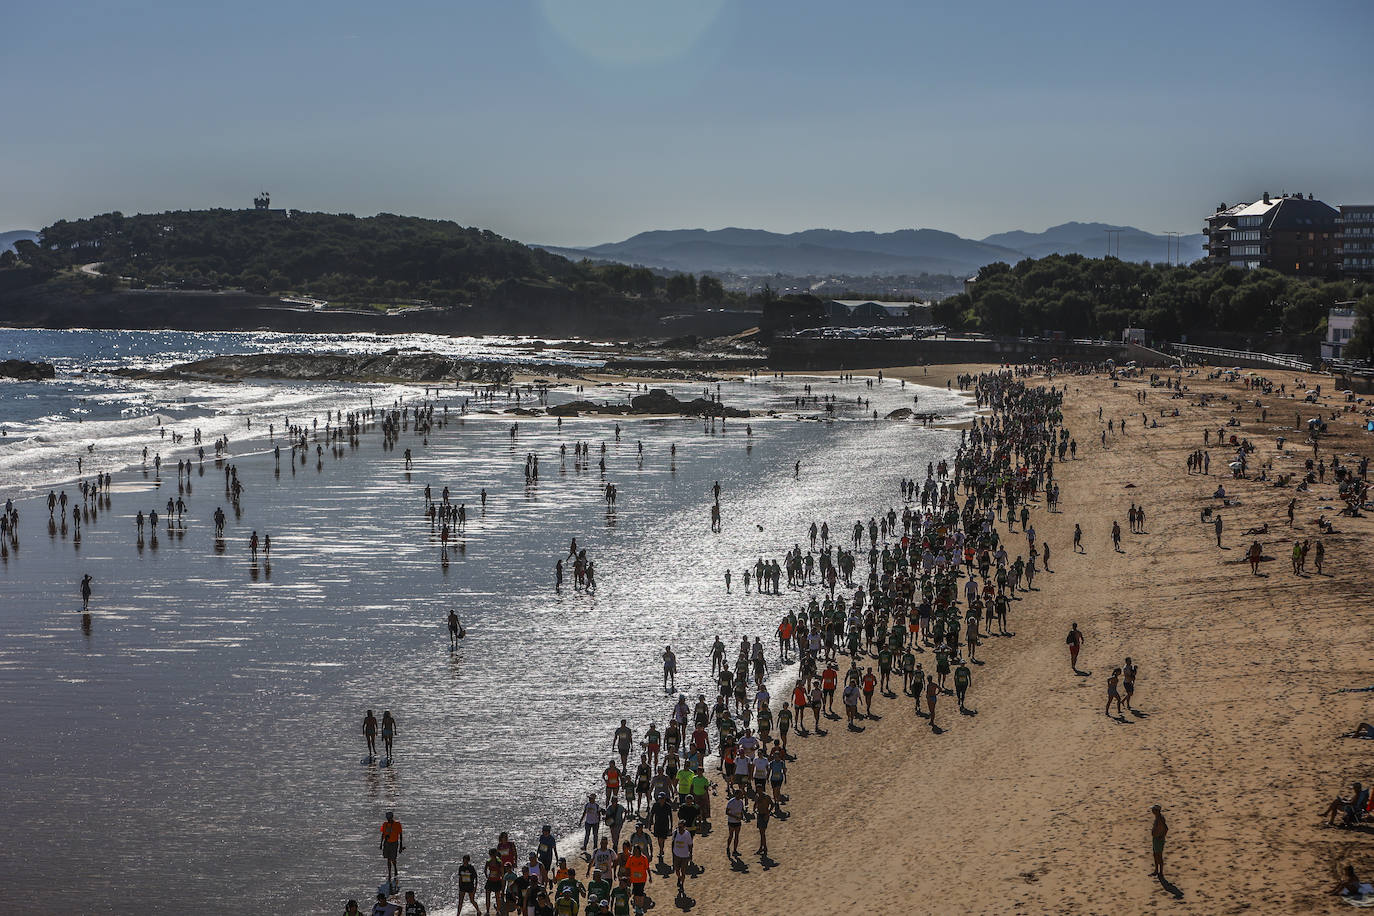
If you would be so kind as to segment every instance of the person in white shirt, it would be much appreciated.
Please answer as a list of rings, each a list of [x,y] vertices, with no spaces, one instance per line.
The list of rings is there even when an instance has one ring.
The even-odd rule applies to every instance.
[[[726,804],[726,811],[728,832],[727,839],[727,857],[734,858],[739,856],[738,844],[740,831],[746,807],[742,792],[733,790]]]
[[[594,794],[589,794],[587,802],[584,806],[582,821],[584,828],[584,838],[581,850],[586,851],[588,839],[595,845],[599,839],[599,830],[601,818],[601,809]]]
[[[397,916],[401,911],[401,906],[387,902],[385,895],[379,892],[377,895],[377,900],[371,912],[371,916]]]
[[[694,837],[691,831],[683,823],[679,823],[678,827],[672,838],[672,848],[673,870],[676,876],[679,896],[684,893],[684,881],[692,860]]]
[[[748,784],[752,768],[752,758],[742,750],[734,760],[733,784],[742,792]]]

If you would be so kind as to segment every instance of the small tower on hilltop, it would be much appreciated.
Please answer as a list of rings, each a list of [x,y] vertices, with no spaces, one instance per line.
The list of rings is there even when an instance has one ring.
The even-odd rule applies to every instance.
[[[255,210],[266,210],[270,209],[270,194],[264,191],[254,198],[254,206]]]

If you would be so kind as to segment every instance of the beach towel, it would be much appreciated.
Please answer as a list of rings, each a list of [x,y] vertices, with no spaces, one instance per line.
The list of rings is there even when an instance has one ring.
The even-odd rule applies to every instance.
[[[1360,893],[1356,895],[1344,896],[1342,899],[1349,905],[1362,908],[1374,908],[1374,884],[1362,883],[1359,888]]]

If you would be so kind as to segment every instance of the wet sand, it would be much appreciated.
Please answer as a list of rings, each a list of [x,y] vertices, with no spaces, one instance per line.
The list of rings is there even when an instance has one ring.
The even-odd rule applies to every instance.
[[[1347,861],[1366,881],[1374,865],[1371,835],[1321,827],[1320,809],[1355,779],[1370,783],[1369,743],[1336,737],[1371,717],[1367,694],[1335,692],[1374,685],[1369,619],[1370,519],[1334,518],[1337,533],[1326,537],[1326,574],[1294,577],[1288,559],[1294,537],[1315,538],[1321,506],[1340,507],[1331,475],[1305,495],[1252,480],[1231,481],[1214,436],[1240,398],[1269,406],[1268,422],[1246,406],[1236,433],[1256,442],[1259,462],[1273,458],[1275,472],[1297,471],[1307,455],[1292,424],[1315,413],[1293,399],[1245,392],[1239,383],[1186,378],[1192,397],[1179,401],[1143,382],[1068,376],[1067,424],[1077,439],[1079,460],[1057,465],[1062,511],[1034,510],[1031,520],[1052,550],[1051,568],[1009,614],[1014,638],[987,637],[975,668],[967,716],[948,697],[939,704],[940,734],[914,715],[910,698],[877,698],[863,734],[847,733],[838,721],[824,737],[792,738],[791,818],[770,828],[768,868],[754,855],[732,870],[717,836],[697,844],[703,875],[689,885],[693,912],[812,913],[1281,913],[1345,911],[1345,904],[1325,895]],[[1141,668],[1133,714],[1119,721],[1104,715],[1107,675],[1129,654]],[[1158,803],[1169,820],[1165,883],[1150,877],[1150,805]],[[1222,477],[1242,505],[1224,509],[1223,550],[1199,516]],[[1342,414],[1321,454],[1368,454],[1369,436]],[[1262,577],[1252,576],[1243,559],[1247,528],[1269,522]],[[1211,476],[1186,474],[1186,455],[1202,445],[1203,426],[1213,429]],[[1070,671],[1064,636],[1075,620],[1087,636],[1078,677]],[[1100,445],[1097,407],[1135,424]],[[1147,507],[1146,534],[1128,533],[1127,510],[1132,500]],[[1182,415],[1142,430],[1140,415],[1178,406]],[[883,370],[924,381],[957,368]],[[1198,391],[1229,394],[1231,400],[1195,407]],[[1109,531],[1115,519],[1123,526],[1123,553],[1113,552]],[[1073,524],[1082,524],[1086,554],[1071,553]],[[1296,529],[1287,529],[1285,506],[1296,495]],[[756,832],[746,823],[741,849],[752,850]],[[1293,373],[1274,371],[1268,378],[1294,387]],[[1325,397],[1325,412],[1339,411],[1345,399]],[[1291,439],[1287,453],[1275,453],[1275,435]]]

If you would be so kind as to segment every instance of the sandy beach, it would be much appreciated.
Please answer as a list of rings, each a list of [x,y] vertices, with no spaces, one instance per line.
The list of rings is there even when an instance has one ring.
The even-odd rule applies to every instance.
[[[937,736],[904,696],[875,700],[876,720],[855,735],[834,722],[827,737],[793,737],[790,819],[770,831],[771,868],[750,855],[732,869],[717,838],[697,844],[704,874],[688,888],[697,912],[814,913],[1284,913],[1341,911],[1346,904],[1328,895],[1340,866],[1351,862],[1363,879],[1374,863],[1368,834],[1322,827],[1321,809],[1355,779],[1368,783],[1367,744],[1337,737],[1369,717],[1366,694],[1336,692],[1374,684],[1368,625],[1369,519],[1338,518],[1333,478],[1303,494],[1252,480],[1231,480],[1215,432],[1233,414],[1243,425],[1226,430],[1256,443],[1255,464],[1273,459],[1273,473],[1298,471],[1311,452],[1292,423],[1317,411],[1293,398],[1294,373],[1273,370],[1274,395],[1246,391],[1240,382],[1206,380],[1204,372],[1184,379],[1187,397],[1176,400],[1146,381],[1067,376],[1066,423],[1079,442],[1078,459],[1060,465],[1061,512],[1034,511],[1033,522],[1052,547],[1051,568],[1010,612],[1014,638],[987,637],[963,717],[949,703]],[[1104,715],[1106,676],[1129,654],[1141,668],[1133,714],[1119,721]],[[1335,522],[1322,575],[1293,576],[1289,558],[1294,537],[1317,538],[1316,520],[1322,513]],[[1367,454],[1368,442],[1352,414],[1339,414],[1322,446],[1322,457]],[[1150,877],[1150,807],[1160,803],[1170,824],[1164,884]],[[1199,514],[1221,481],[1240,505],[1224,508],[1223,549]],[[1246,529],[1268,522],[1261,576],[1252,576],[1245,561]],[[1203,444],[1202,428],[1212,429],[1211,476],[1187,474],[1186,455]],[[1077,677],[1070,670],[1064,635],[1075,620],[1087,637]],[[1127,509],[1134,500],[1148,511],[1144,534],[1127,533]],[[884,371],[924,382],[968,367]],[[1329,377],[1312,377],[1323,384],[1322,415],[1343,408]],[[1098,441],[1107,419],[1125,416],[1129,431]],[[1085,554],[1071,552],[1073,524],[1083,526]],[[1122,553],[1112,551],[1112,521],[1123,525]],[[1286,505],[1297,496],[1295,527],[1287,529]],[[1199,392],[1229,397],[1199,408]],[[1275,436],[1290,439],[1286,452],[1276,452]],[[1142,428],[1142,410],[1159,428]],[[1263,423],[1255,397],[1270,411]]]

